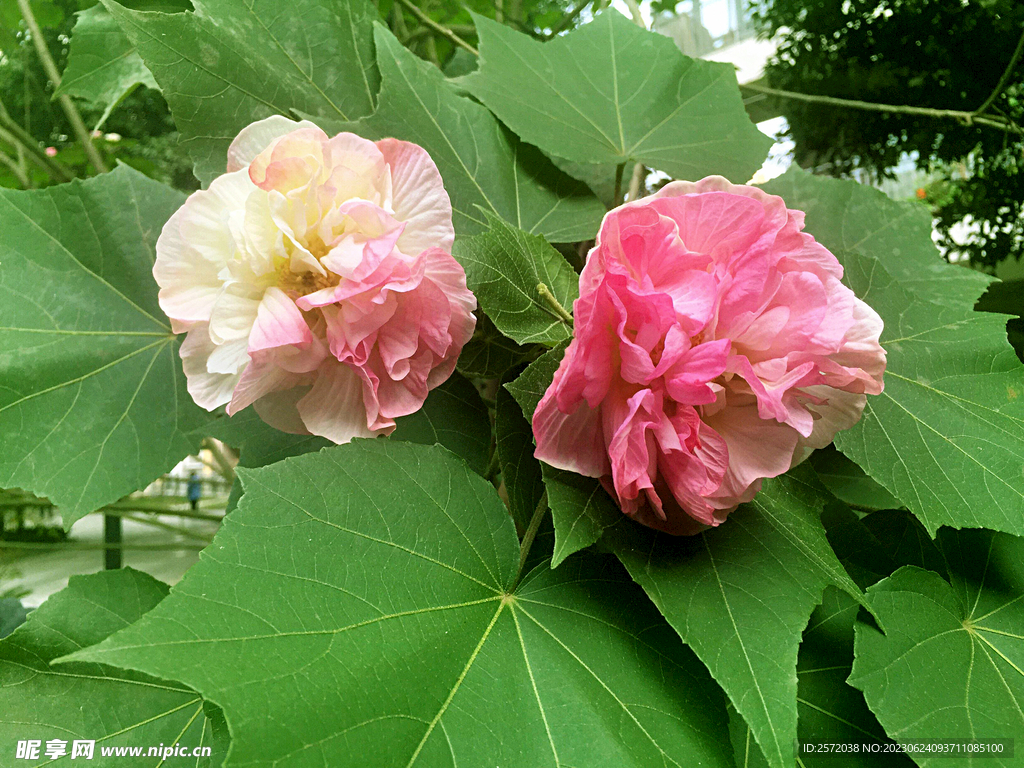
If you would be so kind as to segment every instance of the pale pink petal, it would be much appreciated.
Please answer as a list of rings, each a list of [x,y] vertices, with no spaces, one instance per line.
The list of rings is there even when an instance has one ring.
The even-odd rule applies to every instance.
[[[212,262],[190,246],[180,235],[180,221],[185,208],[180,208],[164,225],[156,247],[157,256],[153,269],[153,275],[160,288],[158,296],[161,308],[170,318],[183,323],[208,322],[214,305],[223,288],[219,274],[222,266]]]
[[[310,390],[310,386],[296,386],[288,389],[272,392],[258,399],[253,403],[253,407],[262,420],[276,429],[293,434],[310,434],[299,414],[297,404]]]
[[[798,433],[789,426],[760,418],[757,412],[757,404],[749,397],[738,397],[735,404],[731,403],[711,417],[705,417],[707,423],[725,442],[728,452],[729,464],[721,486],[716,492],[707,495],[719,507],[728,508],[747,500],[750,487],[762,478],[779,476],[790,468],[799,437]]]
[[[838,432],[849,428],[860,420],[866,403],[866,395],[861,393],[852,393],[826,386],[817,385],[803,388],[809,393],[821,400],[821,404],[811,403],[807,407],[814,417],[813,428],[810,436],[799,438],[793,461],[794,465],[800,463],[815,449],[823,448],[831,443]]]
[[[180,355],[187,381],[187,388],[194,401],[206,410],[211,411],[229,402],[233,391],[239,380],[239,375],[235,373],[227,374],[209,371],[208,365],[210,358],[217,350],[217,345],[210,339],[208,326],[202,323],[189,331],[180,349]]]
[[[303,423],[310,433],[324,437],[336,443],[346,443],[357,437],[373,437],[374,433],[368,427],[367,411],[363,402],[363,387],[359,375],[346,364],[333,362],[318,369],[312,389],[296,404]]]
[[[248,349],[251,353],[284,346],[311,343],[313,338],[309,327],[294,301],[279,288],[271,287],[264,294],[258,306],[257,314],[248,336],[249,342]]]
[[[262,364],[253,360],[245,369],[238,380],[226,409],[227,415],[232,415],[270,393],[288,389],[308,382],[308,376],[304,376],[287,371],[270,362]]]
[[[451,203],[436,166],[426,151],[417,145],[395,139],[385,139],[376,143],[390,167],[393,191],[392,206],[395,217],[408,225],[398,242],[398,247],[405,253],[414,256],[431,247],[437,247],[449,252],[454,239]]]
[[[315,124],[305,120],[297,122],[281,115],[273,115],[249,125],[241,131],[233,141],[228,150],[227,171],[232,172],[245,168],[276,139],[300,128],[316,128]]]
[[[217,299],[210,316],[210,335],[214,342],[219,344],[248,337],[256,320],[261,297],[252,287],[237,283],[229,283]]]

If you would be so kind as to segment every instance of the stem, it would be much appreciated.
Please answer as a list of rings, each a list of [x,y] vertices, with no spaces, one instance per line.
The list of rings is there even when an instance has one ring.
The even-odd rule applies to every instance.
[[[486,473],[485,477],[487,480],[492,482],[498,473],[500,462],[498,453],[496,447],[495,447],[492,453]]]
[[[573,326],[573,315],[563,307],[545,284],[542,282],[537,284],[537,291],[541,298],[548,306],[552,313],[558,318],[569,325]]]
[[[66,115],[78,140],[82,145],[91,164],[98,173],[106,173],[108,169],[93,142],[76,107],[69,96],[62,94],[56,97]],[[60,88],[61,76],[47,47],[40,28],[29,5],[29,0],[17,0],[19,8],[29,30],[38,55],[50,81],[55,90]]]
[[[977,124],[1006,131],[1013,129],[1012,125],[1007,121],[979,115],[975,112],[969,112],[958,110],[940,109],[902,105],[893,105],[787,91],[753,84],[743,84],[741,88],[761,94],[798,101],[871,111],[901,114],[909,114],[940,118],[953,118],[965,125]]]
[[[640,191],[640,187],[646,175],[646,167],[641,163],[637,162],[634,167],[629,187],[628,194],[629,200],[633,201],[638,198]]]
[[[542,495],[522,540],[520,559],[517,573],[509,590],[510,593],[515,590],[519,583],[522,576],[529,553],[543,518],[548,508],[548,502],[547,491],[545,490]]]
[[[1024,52],[1024,33],[1020,39],[1008,65],[1002,74],[995,88],[982,105],[975,110],[974,114],[977,115],[986,111],[1005,88],[1016,66]]]
[[[613,207],[617,207],[622,204],[623,200],[622,193],[622,183],[625,165],[625,163],[621,163],[616,168],[613,201]]]
[[[398,0],[404,6],[422,23],[448,39],[453,43],[463,48],[475,56],[479,55],[478,50],[462,39],[451,30],[433,20],[427,15],[410,0]],[[23,2],[27,2],[27,0],[19,0],[19,3]]]

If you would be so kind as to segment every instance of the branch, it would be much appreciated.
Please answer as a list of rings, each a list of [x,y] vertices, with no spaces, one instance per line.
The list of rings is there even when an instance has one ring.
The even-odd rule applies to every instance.
[[[62,165],[46,155],[44,151],[40,148],[35,138],[30,135],[3,110],[0,110],[0,139],[8,143],[23,149],[32,160],[48,173],[60,181],[66,182],[71,180],[75,177]]]
[[[68,119],[91,164],[98,173],[106,173],[108,169],[93,142],[76,107],[69,96],[62,94],[57,99]],[[49,79],[55,90],[60,88],[61,76],[47,47],[40,28],[29,5],[29,0],[17,0],[19,8],[28,27],[37,52]]]
[[[981,116],[976,112],[878,103],[788,91],[752,84],[740,85],[740,88],[762,94],[791,100],[830,105],[839,107],[889,113],[918,115],[929,117],[954,119],[967,126],[976,124],[1008,131],[1017,129],[1008,121],[988,116]]]
[[[29,178],[19,163],[10,157],[5,152],[0,152],[0,164],[6,166],[18,180],[18,181],[26,190],[29,186]]]
[[[643,17],[638,4],[635,0],[624,0],[629,9],[633,22],[645,30],[646,26]]]
[[[440,24],[432,19],[427,15],[410,0],[398,0],[405,7],[422,23],[448,39],[453,43],[463,48],[475,56],[479,55],[478,50],[465,41],[448,28]],[[18,0],[20,4],[28,0]]]
[[[1005,88],[1024,51],[1024,34],[1022,34],[1011,60],[1002,74],[995,88],[985,101],[973,114],[978,115],[987,110]]]
[[[555,37],[574,23],[574,22],[586,7],[591,4],[592,0],[584,0],[564,15],[562,19],[553,27],[550,33],[548,33],[547,38],[550,39]]]
[[[628,194],[630,201],[636,200],[639,196],[640,189],[641,185],[645,178],[647,173],[645,166],[641,163],[637,162],[634,167],[629,187]]]

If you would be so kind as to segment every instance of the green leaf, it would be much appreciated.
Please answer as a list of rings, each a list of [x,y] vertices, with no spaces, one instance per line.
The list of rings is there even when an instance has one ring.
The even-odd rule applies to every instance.
[[[80,97],[95,106],[103,107],[104,111],[97,124],[97,128],[104,123],[115,106],[137,86],[142,85],[156,89],[158,85],[133,45],[116,22],[102,5],[97,5],[78,14],[70,44],[67,64],[57,93]]]
[[[148,747],[163,743],[211,747],[211,757],[192,763],[200,767],[221,765],[227,750],[227,733],[217,727],[217,715],[207,719],[201,697],[183,685],[94,663],[51,663],[57,658],[93,645],[138,620],[167,596],[168,586],[141,572],[127,568],[85,576],[72,576],[67,587],[30,614],[28,620],[0,644],[0,698],[5,703],[0,714],[0,741],[10,757],[18,740],[62,740],[67,742],[68,757],[51,762],[40,749],[40,760],[26,765],[72,764],[70,753],[73,740],[96,741],[92,765],[102,768],[125,764],[125,757],[101,757],[100,748],[115,746]]]
[[[932,218],[927,207],[919,203],[894,201],[879,190],[851,181],[811,175],[794,165],[783,175],[762,185],[765,191],[783,197],[788,207],[806,212],[806,230],[843,261],[843,253],[852,252],[878,260],[888,273],[896,277],[905,289],[924,300],[952,307],[972,309],[978,297],[994,279],[975,270],[951,265],[944,261],[931,238]]]
[[[550,350],[533,362],[512,382],[504,385],[514,397],[519,404],[525,416],[531,421],[536,408],[550,384],[568,346],[568,340]]]
[[[188,396],[178,354],[178,343],[157,303],[157,287],[152,276],[155,241],[164,222],[183,200],[184,196],[122,165],[108,175],[36,191],[0,190],[0,231],[14,234],[0,241],[0,440],[0,487],[21,487],[51,499],[60,508],[66,527],[83,515],[148,484],[198,448],[200,439],[194,432],[210,418]]]
[[[895,753],[882,751],[892,743],[867,706],[861,693],[845,683],[853,661],[854,623],[859,606],[857,602],[841,591],[828,587],[825,591],[822,602],[814,611],[804,632],[797,663],[798,691],[798,744],[878,745],[879,752],[864,750],[828,754],[798,750],[799,764],[807,768],[831,768],[840,764],[845,768],[908,768],[914,764],[907,758]],[[747,725],[730,706],[730,732],[738,768],[767,768],[768,764]]]
[[[523,415],[519,406],[505,387],[499,387],[495,399],[495,438],[500,470],[512,516],[519,530],[525,531],[544,493],[540,462],[534,458],[534,441],[530,423]]]
[[[195,0],[195,13],[171,14],[131,11],[110,0],[102,1],[135,46],[164,93],[185,146],[195,162],[195,174],[206,184],[225,170],[227,148],[240,130],[254,121],[276,114],[290,115],[292,111],[338,120],[355,120],[373,111],[379,79],[374,56],[371,30],[377,9],[367,0],[292,0],[285,11],[277,0]]]
[[[466,461],[470,468],[479,475],[484,475],[487,471],[490,458],[491,426],[488,410],[475,386],[461,375],[454,373],[445,383],[430,392],[422,408],[415,413],[396,419],[397,427],[389,439],[430,445],[435,444],[441,445]]]
[[[758,744],[773,768],[794,765],[793,744],[797,736],[797,684],[795,672],[801,633],[826,586],[838,586],[860,599],[860,591],[843,569],[829,545],[819,518],[825,497],[807,470],[800,469],[764,483],[764,488],[751,503],[741,506],[719,527],[691,537],[671,537],[623,520],[604,532],[604,539],[677,632],[704,662],[752,730]]]
[[[507,371],[525,360],[530,353],[530,349],[520,346],[500,332],[486,315],[478,310],[476,329],[472,338],[463,348],[458,360],[457,368],[463,375],[481,378],[499,378]]]
[[[901,503],[883,487],[873,480],[857,465],[831,446],[824,449],[814,451],[809,460],[818,477],[829,491],[838,498],[846,503],[856,507],[879,510],[900,508]]]
[[[884,393],[869,398],[861,420],[852,428],[836,436],[836,446],[908,506],[933,536],[940,526],[989,528],[1024,535],[1024,374],[1024,368],[1006,341],[1005,320],[997,315],[926,302],[905,291],[876,260],[850,253],[843,255],[847,283],[886,321],[881,342],[887,353]]]
[[[623,514],[598,480],[555,468],[542,463],[542,474],[551,509],[555,535],[555,541],[552,559],[552,568],[559,566],[567,557],[597,542],[607,528],[621,522]]]
[[[473,384],[458,374],[453,374],[447,381],[430,392],[420,411],[397,419],[397,427],[389,439],[431,445],[436,443],[443,446],[465,460],[474,471],[482,475],[488,468],[491,431],[487,408]],[[235,416],[218,419],[206,433],[239,450],[239,467],[258,468],[295,456],[318,451],[334,445],[330,440],[314,435],[298,435],[280,431],[267,424],[250,407]],[[227,506],[228,512],[235,508],[241,495],[241,484],[236,480]]]
[[[458,95],[436,67],[420,59],[400,44],[390,32],[378,25],[374,35],[382,81],[378,109],[374,114],[354,124],[330,122],[330,126],[376,137],[392,136],[417,143],[426,149],[437,164],[452,202],[456,233],[462,235],[484,232],[490,225],[481,210],[497,215],[514,226],[558,243],[594,238],[605,210],[584,185],[557,170],[537,149],[522,143],[498,122],[489,111],[472,100]]]
[[[537,567],[516,586],[519,551],[512,521],[490,485],[441,448],[365,440],[242,473],[247,492],[200,561],[162,604],[133,626],[76,657],[180,677],[222,706],[232,733],[232,761],[251,766],[500,766],[730,766],[722,697],[713,682],[610,557],[579,558],[557,572]]]
[[[27,610],[22,604],[19,599],[12,597],[0,597],[0,640],[10,634],[27,619]]]
[[[551,567],[557,567],[569,556],[597,542],[606,528],[621,521],[622,513],[597,480],[554,468],[541,462],[541,470],[552,514],[555,538]],[[537,405],[550,383],[567,346],[566,341],[536,360],[514,381],[504,386],[516,399],[525,415],[531,420]]]
[[[541,237],[532,235],[508,225],[493,215],[488,215],[489,230],[482,234],[457,240],[452,252],[466,270],[468,286],[476,295],[481,307],[501,332],[520,344],[541,343],[552,345],[572,337],[573,326],[538,290],[539,284],[544,284],[554,300],[567,313],[571,313],[572,304],[578,297],[578,275],[564,257]]]
[[[827,588],[821,605],[816,608],[804,633],[797,664],[799,716],[798,724],[799,740],[802,744],[838,743],[864,745],[893,745],[865,703],[863,695],[846,683],[853,662],[854,640],[854,624],[860,605],[846,594],[832,588]],[[902,768],[914,765],[907,757],[891,752],[870,752],[862,750],[841,755],[843,768]],[[821,755],[801,753],[800,758],[806,768],[828,768],[837,764],[836,755]]]
[[[665,36],[643,30],[615,11],[607,11],[573,32],[544,43],[483,17],[474,15],[479,37],[480,60],[478,70],[459,81],[524,140],[571,162],[617,165],[636,160],[677,178],[696,179],[716,173],[744,183],[761,165],[772,142],[752,125],[743,107],[733,66],[688,58]]]
[[[874,512],[860,519],[846,507],[839,508],[827,508],[823,517],[829,538],[840,561],[858,584],[865,588],[892,574],[901,566],[912,565],[946,574],[946,567],[942,555],[922,525],[911,513],[901,510],[886,510]]]
[[[898,740],[1004,738],[1019,741],[1024,737],[1024,637],[1024,541],[1008,535],[977,530],[956,532],[945,529],[938,539],[951,569],[951,583],[936,573],[908,565],[868,590],[868,601],[885,622],[886,634],[864,623],[857,623],[854,665],[850,683],[864,692],[867,702],[889,735]],[[1009,757],[985,759],[984,765],[1009,766],[1020,762]],[[923,766],[947,764],[947,760],[922,758],[917,763]]]

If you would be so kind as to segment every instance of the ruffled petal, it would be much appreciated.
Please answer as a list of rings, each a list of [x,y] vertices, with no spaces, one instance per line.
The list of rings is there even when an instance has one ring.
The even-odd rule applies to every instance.
[[[405,254],[414,256],[431,247],[437,247],[449,252],[454,240],[451,204],[439,171],[427,152],[423,148],[411,143],[390,138],[376,142],[390,168],[393,192],[392,209],[396,218],[408,224],[397,244]]]
[[[254,122],[243,129],[232,142],[227,153],[227,169],[229,173],[245,168],[276,139],[300,128],[316,128],[315,124],[305,120],[297,122],[281,115],[273,115],[265,119]]]
[[[303,423],[310,433],[324,437],[338,444],[347,443],[358,437],[373,437],[374,433],[368,427],[367,411],[363,402],[363,386],[359,375],[347,365],[333,362],[318,369],[313,387],[296,405]]]

